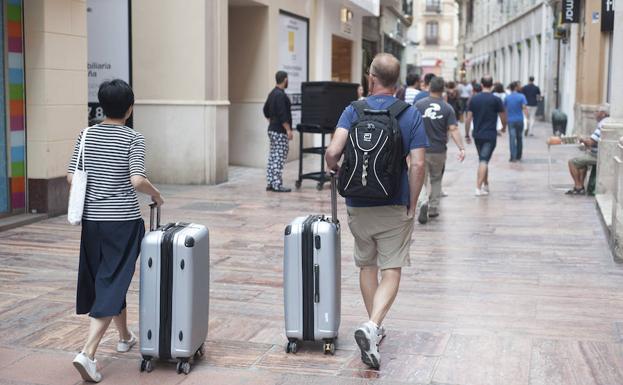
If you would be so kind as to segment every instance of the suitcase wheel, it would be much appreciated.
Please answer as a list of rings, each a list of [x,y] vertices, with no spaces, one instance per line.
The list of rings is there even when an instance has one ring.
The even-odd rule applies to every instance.
[[[295,183],[295,186],[298,190],[301,187],[302,183],[302,181],[301,180],[297,180]]]
[[[178,375],[179,374],[183,373],[186,375],[190,373],[191,367],[190,363],[187,361],[178,361],[176,369]]]
[[[286,346],[286,353],[289,353],[296,354],[298,349],[298,345],[297,341],[289,341],[287,345]]]
[[[151,359],[143,359],[141,360],[140,371],[143,372],[145,371],[149,373],[153,371],[153,363]]]
[[[204,344],[202,344],[197,351],[194,356],[194,359],[197,360],[204,356],[205,354],[205,348]]]
[[[335,345],[333,341],[326,341],[324,345],[324,353],[327,354],[335,355]]]
[[[319,182],[318,184],[317,182],[316,188],[318,191],[322,191],[324,186],[325,185],[321,182]]]

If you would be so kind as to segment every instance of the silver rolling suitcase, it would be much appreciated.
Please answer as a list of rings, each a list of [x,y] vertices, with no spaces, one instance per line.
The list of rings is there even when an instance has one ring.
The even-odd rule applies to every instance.
[[[204,354],[204,342],[207,336],[209,307],[209,234],[206,226],[190,223],[169,223],[160,227],[160,207],[157,208],[157,220],[154,226],[154,205],[151,205],[150,222],[150,232],[146,234],[141,245],[139,322],[140,328],[141,371],[150,372],[153,368],[153,359],[170,360],[177,360],[177,372],[188,374],[190,370],[190,358],[198,358]]]
[[[284,275],[284,305],[286,336],[288,340],[286,352],[295,354],[302,341],[324,341],[324,354],[333,354],[340,324],[341,308],[341,255],[340,226],[337,216],[337,197],[335,175],[331,176],[331,194],[332,216],[314,215],[298,217],[285,228]]]

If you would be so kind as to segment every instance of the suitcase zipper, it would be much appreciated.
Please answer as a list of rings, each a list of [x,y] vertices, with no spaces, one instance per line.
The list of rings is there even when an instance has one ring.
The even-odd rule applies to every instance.
[[[163,359],[171,359],[172,328],[172,307],[173,285],[173,272],[174,268],[173,259],[173,241],[176,233],[186,226],[175,224],[164,228],[164,233],[161,248],[160,294],[160,312],[159,335],[159,357]]]
[[[318,216],[310,216],[303,222],[302,245],[302,266],[303,288],[302,292],[303,296],[303,340],[313,341],[314,339],[314,267],[313,259],[314,253],[314,242],[313,225],[317,220]]]

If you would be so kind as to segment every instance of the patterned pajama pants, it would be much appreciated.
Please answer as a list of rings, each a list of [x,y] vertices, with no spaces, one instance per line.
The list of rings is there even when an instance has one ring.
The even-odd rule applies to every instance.
[[[289,142],[287,134],[275,132],[276,131],[268,131],[268,135],[270,140],[270,148],[267,167],[267,184],[275,188],[281,187],[283,183],[282,178],[283,169],[288,155],[289,147]]]

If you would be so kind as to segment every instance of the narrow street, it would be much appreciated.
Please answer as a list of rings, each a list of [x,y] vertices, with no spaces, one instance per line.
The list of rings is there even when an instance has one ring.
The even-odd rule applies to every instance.
[[[416,224],[411,253],[412,266],[404,270],[399,296],[386,321],[387,337],[381,345],[381,371],[366,370],[352,336],[356,326],[367,318],[358,287],[358,273],[352,260],[353,240],[348,228],[344,204],[338,205],[342,226],[342,322],[335,356],[323,356],[321,346],[305,345],[297,355],[285,354],[282,290],[283,229],[295,216],[330,212],[328,187],[318,193],[313,182],[304,181],[302,190],[287,194],[266,193],[263,169],[232,168],[229,182],[218,186],[161,186],[165,200],[163,221],[194,221],[210,227],[211,273],[210,321],[206,355],[187,376],[175,374],[174,364],[158,363],[153,373],[139,373],[138,345],[128,354],[115,353],[117,338],[113,327],[106,335],[98,355],[105,384],[217,385],[314,384],[559,385],[623,385],[623,266],[614,262],[592,197],[570,197],[548,188],[546,136],[550,135],[550,126],[540,123],[535,137],[526,138],[524,162],[509,164],[507,135],[500,139],[490,167],[491,196],[474,197],[477,156],[472,144],[465,164],[458,164],[452,144],[443,185],[449,196],[442,199],[441,216],[424,225]],[[81,383],[71,361],[87,335],[88,317],[74,315],[76,281],[80,228],[68,225],[65,216],[0,233],[0,385],[69,385]],[[138,330],[138,272],[127,297],[131,328]],[[552,180],[555,186],[569,182],[564,151],[556,151]],[[296,162],[287,165],[286,184],[293,187],[297,169]],[[317,158],[308,158],[305,168],[316,169]]]

